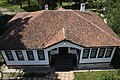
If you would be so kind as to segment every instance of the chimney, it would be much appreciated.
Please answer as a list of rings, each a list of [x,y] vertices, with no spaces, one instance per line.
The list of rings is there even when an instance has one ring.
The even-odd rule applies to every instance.
[[[45,10],[48,10],[49,9],[48,4],[45,4],[44,8],[45,6]]]
[[[85,12],[85,3],[81,3],[80,12]]]

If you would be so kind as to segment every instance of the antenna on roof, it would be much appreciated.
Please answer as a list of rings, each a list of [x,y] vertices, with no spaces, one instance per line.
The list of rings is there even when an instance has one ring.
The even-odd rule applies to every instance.
[[[80,12],[85,12],[85,3],[81,3]]]

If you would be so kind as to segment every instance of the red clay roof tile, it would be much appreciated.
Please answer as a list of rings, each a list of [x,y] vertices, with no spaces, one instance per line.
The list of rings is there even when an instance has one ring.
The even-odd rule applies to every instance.
[[[91,47],[108,46],[120,46],[120,40],[118,36],[109,28],[107,24],[106,24],[93,12],[80,12],[77,10],[65,10],[61,11],[57,10],[46,10],[48,11],[43,10],[43,11],[19,13],[9,21],[7,25],[8,29],[1,37],[0,45],[0,49],[38,49],[45,48],[59,42],[63,40],[68,40],[76,44],[87,47]]]

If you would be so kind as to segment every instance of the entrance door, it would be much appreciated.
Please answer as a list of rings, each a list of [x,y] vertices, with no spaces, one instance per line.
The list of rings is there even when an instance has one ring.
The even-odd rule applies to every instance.
[[[68,54],[68,47],[59,47],[59,54]]]

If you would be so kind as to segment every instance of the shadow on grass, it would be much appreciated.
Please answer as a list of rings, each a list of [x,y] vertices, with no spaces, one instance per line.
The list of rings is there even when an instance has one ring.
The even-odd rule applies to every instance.
[[[23,9],[28,12],[36,11],[40,10],[38,5],[31,5],[33,6],[28,7],[30,6],[24,6]]]
[[[78,5],[74,4],[72,5],[62,6],[66,9],[71,9],[76,10],[77,8],[77,10],[81,7],[79,6],[81,5],[77,4]]]
[[[11,77],[15,77],[12,79],[16,80],[24,80],[22,79],[26,80],[30,80],[28,79],[32,80],[36,79],[37,80],[61,80],[57,78],[59,77],[57,76],[59,76],[57,72],[56,74],[54,68],[48,67],[33,66],[9,66],[9,69],[13,68],[11,69],[15,68],[13,69],[19,69],[21,71],[18,72],[13,73],[12,76],[8,77],[10,78]],[[22,69],[24,71],[22,72],[21,72]],[[19,76],[19,79],[18,78]]]

